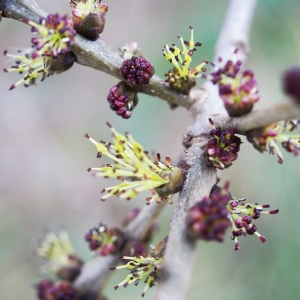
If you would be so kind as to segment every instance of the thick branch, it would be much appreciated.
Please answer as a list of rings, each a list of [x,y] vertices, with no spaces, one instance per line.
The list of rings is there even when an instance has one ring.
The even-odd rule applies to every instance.
[[[74,45],[70,48],[77,58],[77,63],[93,68],[111,75],[121,80],[123,80],[119,72],[119,69],[122,63],[122,59],[119,54],[115,52],[108,46],[104,40],[90,41],[80,35],[76,35]],[[48,14],[36,4],[34,0],[0,0],[0,4],[5,3],[6,7],[4,14],[5,17],[14,19],[19,21],[24,22],[25,18],[29,19],[35,22],[39,22],[40,17],[44,17]],[[149,84],[138,91],[167,101],[171,104],[174,104],[185,107],[189,107],[193,103],[193,99],[179,94],[171,90],[163,80],[157,76],[153,76]]]
[[[286,102],[272,107],[259,110],[255,110],[246,115],[236,118],[228,118],[222,122],[225,127],[231,127],[235,128],[236,132],[244,135],[247,131],[264,127],[272,123],[277,122],[282,120],[299,119],[300,117],[300,106],[296,104],[291,101]]]
[[[224,112],[224,108],[217,91],[216,87],[209,83],[205,85],[208,96],[206,102],[200,101],[194,104],[190,111],[195,115],[195,120],[192,126],[188,127],[188,132],[194,136],[194,144],[183,154],[183,160],[191,167],[188,172],[188,176],[184,187],[180,195],[171,223],[171,228],[165,255],[165,272],[159,285],[157,294],[155,299],[160,300],[172,299],[173,300],[179,300],[186,299],[186,295],[190,280],[196,252],[196,241],[187,237],[185,222],[187,210],[197,202],[201,200],[204,196],[209,194],[213,185],[217,183],[218,179],[217,173],[214,168],[208,167],[206,161],[202,147],[206,143],[205,139],[198,138],[206,134],[210,131],[208,119],[211,115]],[[224,25],[217,44],[216,53],[216,57],[229,58],[234,48],[242,45],[242,49],[248,49],[248,43],[249,33],[256,1],[254,0],[232,0],[229,6]]]

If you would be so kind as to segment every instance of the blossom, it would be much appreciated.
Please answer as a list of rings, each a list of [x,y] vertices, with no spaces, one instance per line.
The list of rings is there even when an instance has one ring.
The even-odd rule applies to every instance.
[[[38,24],[30,20],[26,20],[28,25],[32,26],[32,33],[38,36],[31,39],[33,46],[39,55],[51,56],[57,58],[60,53],[65,53],[69,51],[71,43],[73,42],[76,32],[73,27],[73,21],[66,16],[62,16],[58,14],[50,14],[45,18],[41,18]]]
[[[240,149],[241,139],[234,134],[234,129],[232,128],[221,129],[221,127],[216,127],[211,119],[208,119],[214,128],[210,132],[211,139],[208,141],[206,149],[207,154],[208,158],[208,162],[214,167],[220,169],[224,169],[229,167],[233,164],[231,163],[236,160],[238,156],[237,151],[238,153]]]
[[[85,240],[89,243],[89,246],[92,251],[96,251],[102,256],[107,256],[107,255],[115,253],[122,247],[123,243],[122,232],[117,228],[109,228],[104,224],[100,222],[98,227],[95,227],[90,230],[89,231],[85,236]]]
[[[94,176],[102,176],[108,178],[117,178],[121,183],[117,185],[102,189],[102,193],[107,192],[100,200],[105,200],[112,196],[117,196],[123,199],[129,200],[134,197],[139,193],[143,191],[150,190],[153,195],[146,199],[148,205],[154,199],[158,204],[164,199],[168,199],[172,204],[170,195],[176,193],[181,189],[184,182],[185,176],[184,172],[178,168],[171,165],[171,159],[167,157],[165,164],[160,161],[160,156],[158,153],[154,163],[147,155],[148,152],[137,142],[133,138],[129,133],[122,135],[115,130],[109,123],[107,123],[113,134],[113,143],[108,143],[103,141],[97,142],[86,133],[86,137],[96,146],[98,153],[98,157],[104,155],[113,160],[115,165],[108,164],[101,168],[89,168],[88,171],[98,171]]]
[[[10,68],[3,70],[6,72],[11,72],[16,71],[20,74],[25,74],[22,79],[21,79],[10,87],[9,90],[11,90],[23,83],[25,87],[35,84],[37,79],[41,76],[41,81],[43,81],[48,77],[54,74],[54,72],[50,70],[51,57],[43,55],[39,55],[37,52],[32,49],[23,52],[19,50],[17,55],[9,54],[7,50],[3,52],[5,56],[15,59],[15,65]]]
[[[197,47],[201,46],[201,43],[197,42],[194,42],[193,31],[193,27],[190,26],[191,34],[190,41],[184,41],[182,37],[178,36],[181,42],[182,50],[173,43],[171,47],[165,45],[162,51],[167,61],[168,61],[174,65],[174,69],[169,70],[165,75],[169,78],[165,81],[168,82],[171,88],[181,93],[188,95],[190,89],[196,85],[195,78],[201,77],[202,72],[206,71],[204,65],[208,64],[208,61],[204,61],[194,68],[189,68],[192,61],[192,57]]]
[[[83,19],[91,13],[96,13],[100,16],[98,17],[104,18],[105,13],[108,11],[108,5],[100,0],[70,0],[70,6],[74,8],[72,11],[72,15],[79,18]]]
[[[51,232],[47,232],[44,239],[39,246],[36,251],[38,255],[44,258],[48,261],[48,264],[42,267],[41,270],[43,272],[52,272],[59,276],[60,278],[72,281],[79,274],[82,262],[78,257],[75,251],[67,233],[65,230],[61,230],[57,236]]]
[[[223,67],[217,67],[213,64],[215,71],[209,75],[204,77],[212,81],[213,84],[217,84],[219,89],[219,94],[223,101],[226,109],[228,113],[231,117],[239,116],[247,113],[251,111],[254,105],[259,99],[257,84],[256,80],[255,80],[253,71],[247,70],[241,72],[241,68],[242,62],[237,59],[237,49],[235,49],[233,60],[228,60]],[[222,62],[221,57],[218,61]]]
[[[278,163],[283,164],[283,156],[277,142],[281,143],[283,148],[297,156],[300,148],[300,134],[290,134],[290,132],[294,131],[297,127],[299,123],[299,120],[289,120],[287,121],[282,121],[275,123],[269,125],[264,128],[256,130],[251,131],[247,133],[247,137],[248,141],[252,143],[255,149],[261,152],[267,151],[272,154],[277,154],[278,158]]]

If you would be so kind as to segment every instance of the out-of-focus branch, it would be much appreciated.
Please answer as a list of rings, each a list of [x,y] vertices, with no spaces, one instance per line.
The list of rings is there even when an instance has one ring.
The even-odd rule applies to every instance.
[[[211,189],[218,180],[217,172],[214,168],[208,167],[206,161],[202,147],[206,143],[205,139],[197,138],[189,149],[184,152],[183,159],[186,164],[190,165],[186,182],[184,187],[180,195],[177,206],[173,215],[169,237],[165,254],[164,272],[161,279],[156,296],[155,300],[168,300],[166,299],[178,300],[187,299],[186,295],[189,285],[196,252],[196,241],[187,237],[185,221],[188,209],[205,196],[210,194]],[[216,57],[222,57],[225,61],[232,56],[233,49],[237,47],[241,49],[240,53],[241,59],[245,58],[245,48],[248,53],[248,41],[256,0],[231,0],[222,30],[216,48]],[[206,101],[200,100],[191,107],[191,111],[195,117],[194,123],[188,128],[187,132],[194,136],[200,136],[208,133],[210,129],[209,125],[208,118],[214,114],[220,114],[224,112],[223,104],[218,95],[217,88],[208,82],[205,86],[207,93]]]
[[[96,292],[100,290],[109,276],[111,272],[109,269],[116,263],[117,255],[111,255],[103,257],[98,257],[89,262],[85,263],[83,267],[80,274],[73,285],[82,293],[87,291],[91,291]],[[163,201],[160,205],[153,203],[143,208],[136,218],[133,219],[126,227],[124,232],[126,241],[137,240],[142,238],[145,232],[157,217],[164,207],[168,201]]]
[[[230,118],[228,117],[223,120],[224,127],[233,127],[237,133],[244,134],[248,131],[255,129],[261,128],[273,123],[283,120],[298,119],[300,118],[300,106],[295,103],[291,101],[287,101],[287,102],[268,108],[253,111],[246,115],[236,118]],[[220,118],[224,118],[222,115]]]
[[[93,68],[111,75],[121,80],[122,80],[119,70],[122,63],[122,59],[119,54],[115,52],[108,46],[104,40],[90,41],[80,35],[76,35],[74,44],[71,49],[77,57],[77,63]],[[44,17],[48,14],[36,4],[34,0],[0,0],[0,4],[6,4],[3,16],[9,18],[11,18],[23,22],[26,18],[35,22],[39,21],[40,17]],[[140,92],[165,100],[171,104],[180,105],[178,106],[188,107],[195,101],[187,96],[181,95],[176,92],[172,91],[164,81],[164,80],[157,76],[153,76],[149,84],[139,90]]]

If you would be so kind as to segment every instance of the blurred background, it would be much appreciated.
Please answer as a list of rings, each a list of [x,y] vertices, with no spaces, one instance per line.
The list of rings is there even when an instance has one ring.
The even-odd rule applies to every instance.
[[[108,121],[120,132],[129,131],[147,150],[160,152],[162,157],[170,156],[176,164],[183,150],[181,143],[183,133],[192,120],[184,108],[170,110],[167,102],[144,95],[139,95],[139,103],[129,120],[121,119],[110,109],[106,99],[109,90],[118,80],[106,74],[75,64],[70,71],[48,78],[43,82],[28,88],[21,86],[10,92],[8,88],[20,79],[20,75],[11,73],[0,73],[0,173],[0,299],[14,300],[21,299],[35,299],[33,285],[40,280],[38,269],[44,262],[33,253],[46,229],[56,232],[63,227],[67,229],[80,255],[87,260],[92,258],[87,246],[83,239],[85,233],[101,220],[110,225],[120,225],[124,215],[132,208],[145,206],[146,193],[128,202],[113,197],[104,202],[100,201],[100,190],[108,184],[104,179],[95,178],[85,170],[89,167],[100,166],[94,146],[82,136],[87,132],[96,139],[110,140],[111,134],[104,122]],[[235,252],[229,231],[223,244],[199,242],[197,259],[188,299],[291,299],[300,299],[300,236],[299,232],[300,190],[299,182],[300,170],[300,158],[284,151],[284,165],[279,165],[275,156],[259,153],[244,139],[239,158],[230,169],[222,172],[222,181],[231,180],[231,193],[237,197],[246,197],[249,202],[269,203],[272,209],[280,208],[280,215],[263,217],[256,222],[259,232],[268,238],[264,245],[254,236],[240,239],[240,250]],[[163,44],[175,42],[178,33],[188,40],[190,33],[188,25],[195,27],[195,41],[199,41],[204,45],[195,53],[194,62],[212,58],[215,44],[221,27],[228,1],[220,0],[107,1],[109,6],[105,29],[101,36],[115,51],[126,42],[137,41],[148,59],[155,67],[157,75],[162,77],[170,67],[161,54]],[[267,107],[285,100],[281,90],[280,78],[286,67],[300,64],[300,2],[296,0],[267,0],[258,2],[251,37],[251,54],[245,66],[254,70],[259,86],[261,98],[256,107]],[[11,52],[30,47],[31,34],[29,27],[13,20],[3,19],[0,25],[0,53],[7,49]],[[108,299],[139,299],[143,286],[123,288],[114,291],[113,286],[126,278],[126,270],[113,273],[104,291]],[[67,0],[35,1],[48,12],[66,14],[71,12]],[[153,243],[157,242],[167,235],[171,216],[176,204],[176,196],[173,204],[166,207],[160,218],[160,231]],[[11,67],[12,61],[2,55],[0,69]],[[147,292],[145,299],[152,299],[155,288]]]

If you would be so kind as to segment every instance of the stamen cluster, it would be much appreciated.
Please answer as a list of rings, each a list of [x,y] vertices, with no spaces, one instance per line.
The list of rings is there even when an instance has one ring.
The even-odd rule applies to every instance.
[[[65,281],[59,281],[55,283],[50,280],[46,279],[39,282],[36,286],[36,291],[38,299],[43,300],[76,300],[78,295],[77,296],[77,291],[71,285],[71,284]]]
[[[72,11],[72,15],[79,18],[83,19],[91,13],[98,13],[99,17],[103,19],[104,19],[105,14],[108,10],[108,5],[100,0],[70,0],[70,6],[74,8]]]
[[[191,235],[195,237],[206,241],[210,241],[214,240],[220,242],[222,242],[226,231],[230,224],[228,217],[228,210],[226,209],[226,205],[230,199],[230,195],[227,190],[228,190],[229,184],[223,188],[215,188],[209,197],[206,196],[189,210],[186,220],[188,231]]]
[[[8,69],[4,69],[5,72],[11,72],[16,71],[20,74],[26,73],[21,80],[11,86],[8,90],[11,90],[23,83],[25,87],[28,87],[35,84],[37,79],[41,76],[41,81],[43,81],[48,77],[54,74],[54,72],[50,70],[51,57],[43,55],[40,55],[35,51],[31,49],[31,50],[25,52],[19,51],[17,55],[9,54],[6,49],[3,54],[6,56],[15,59],[15,65]]]
[[[240,149],[241,139],[234,134],[234,128],[221,129],[221,127],[214,127],[210,132],[211,139],[208,141],[206,151],[208,156],[208,160],[211,165],[216,168],[220,169],[224,169],[230,167],[235,160],[237,159],[238,155],[237,153]],[[213,120],[209,119],[210,123],[214,126]]]
[[[122,75],[126,83],[130,86],[144,85],[149,83],[150,79],[154,74],[155,70],[151,63],[147,61],[144,57],[138,56],[133,56],[129,59],[124,60],[120,69]]]
[[[51,56],[57,58],[60,53],[65,53],[69,51],[71,43],[73,42],[76,32],[73,28],[73,21],[68,18],[68,16],[62,16],[58,14],[50,14],[45,18],[41,18],[39,24],[36,23],[30,20],[27,20],[27,24],[31,25],[33,34],[40,36],[31,39],[33,46],[37,51],[39,55]]]
[[[110,254],[114,254],[122,247],[123,243],[122,233],[120,229],[114,228],[109,229],[106,225],[100,222],[98,226],[93,228],[85,235],[85,239],[89,244],[90,249],[98,253],[102,256],[106,256]]]
[[[110,108],[114,111],[116,111],[117,115],[121,116],[122,118],[127,119],[131,117],[132,112],[133,108],[137,105],[138,100],[137,93],[123,82],[121,81],[116,85],[111,88],[107,97],[107,99],[110,105]]]
[[[262,129],[254,130],[247,133],[247,137],[248,141],[252,143],[255,149],[261,152],[267,151],[272,154],[277,154],[278,158],[278,163],[281,164],[283,163],[283,157],[282,153],[277,144],[277,142],[281,143],[282,147],[289,152],[292,152],[296,157],[300,148],[300,134],[292,134],[288,133],[296,129],[299,123],[299,120],[290,120],[288,121],[281,121],[277,123],[270,124],[270,125]]]
[[[251,235],[255,234],[259,238],[262,243],[266,243],[266,238],[257,232],[257,228],[255,224],[251,223],[253,219],[257,219],[263,214],[271,214],[271,215],[279,213],[279,209],[268,211],[263,210],[271,206],[267,204],[263,205],[260,205],[256,203],[244,203],[245,198],[239,199],[235,199],[230,200],[226,206],[227,210],[228,210],[232,227],[232,238],[235,244],[234,246],[234,250],[239,250],[239,245],[237,237],[243,235]]]
[[[105,200],[112,196],[117,196],[121,198],[129,200],[134,197],[140,192],[148,190],[152,191],[152,196],[146,199],[148,205],[154,199],[158,204],[164,199],[168,199],[171,203],[170,195],[179,191],[183,183],[181,173],[179,169],[171,165],[171,159],[166,157],[166,164],[160,163],[160,155],[158,154],[155,163],[147,156],[148,152],[127,133],[125,136],[120,134],[107,122],[113,134],[113,143],[109,143],[102,141],[98,143],[88,135],[85,136],[96,146],[98,153],[98,157],[104,155],[111,159],[115,162],[114,166],[109,164],[101,168],[89,168],[88,171],[101,171],[94,175],[109,178],[117,178],[121,183],[117,185],[103,189],[101,193],[108,192],[100,200]],[[155,189],[161,188],[158,192]]]
[[[195,86],[196,84],[195,78],[201,77],[202,72],[206,71],[204,65],[208,64],[208,61],[201,62],[198,66],[194,68],[190,68],[190,64],[192,61],[192,57],[197,47],[201,46],[201,43],[197,42],[194,42],[193,31],[193,27],[190,26],[191,32],[191,36],[190,41],[184,41],[182,37],[178,36],[181,42],[182,50],[173,43],[171,47],[165,45],[162,51],[167,61],[168,61],[174,65],[174,68],[168,71],[165,75],[169,78],[165,81],[169,83],[171,89],[173,89],[183,94],[188,95],[191,88]]]
[[[243,72],[241,72],[241,68],[242,62],[236,59],[237,50],[235,50],[234,56],[233,60],[228,60],[223,67],[218,68],[213,64],[211,64],[215,67],[215,71],[205,78],[210,79],[213,83],[218,85],[219,89],[219,94],[223,101],[226,109],[229,115],[233,117],[239,116],[247,113],[251,111],[254,105],[259,99],[257,84],[256,80],[254,78],[254,73],[250,70],[246,70]],[[222,58],[218,60],[222,63]]]
[[[158,279],[161,267],[162,267],[163,259],[162,257],[156,257],[152,256],[144,257],[140,255],[136,255],[132,257],[124,256],[120,256],[119,259],[128,260],[127,264],[120,266],[111,268],[111,270],[117,270],[126,268],[130,270],[130,274],[126,278],[126,279],[114,287],[115,290],[122,286],[126,287],[133,282],[137,286],[142,279],[146,285],[141,295],[143,298],[145,294],[148,287],[153,287]]]

